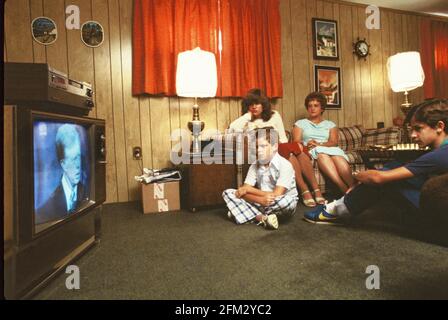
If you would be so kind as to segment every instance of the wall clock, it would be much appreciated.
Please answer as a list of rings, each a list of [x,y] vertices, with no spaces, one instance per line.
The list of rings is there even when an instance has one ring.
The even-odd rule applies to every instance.
[[[354,44],[353,42],[353,53],[357,55],[359,59],[360,58],[364,58],[366,61],[366,57],[371,54],[370,51],[370,45],[367,43],[365,38],[363,39],[361,39],[357,38],[357,40]]]

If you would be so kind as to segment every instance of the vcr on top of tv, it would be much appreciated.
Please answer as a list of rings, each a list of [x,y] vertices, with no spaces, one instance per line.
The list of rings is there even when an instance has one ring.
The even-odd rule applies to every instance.
[[[52,68],[47,63],[9,63],[4,63],[4,104],[8,104],[29,107],[55,113],[75,115],[88,115],[90,110],[94,107],[92,86],[88,83],[71,79],[65,74]]]

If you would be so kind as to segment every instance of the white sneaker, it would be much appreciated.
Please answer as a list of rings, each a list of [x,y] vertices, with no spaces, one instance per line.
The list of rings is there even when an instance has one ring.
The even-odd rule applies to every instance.
[[[229,210],[227,213],[228,218],[231,220],[233,220],[234,219],[232,214]]]
[[[277,216],[274,214],[270,214],[272,215],[268,215],[266,219],[264,219],[264,224],[265,228],[267,228],[277,230],[279,226]]]

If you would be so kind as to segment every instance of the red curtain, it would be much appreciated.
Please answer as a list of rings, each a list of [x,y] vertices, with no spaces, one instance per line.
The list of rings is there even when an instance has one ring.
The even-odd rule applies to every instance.
[[[133,82],[132,86],[134,95],[146,93],[150,94],[170,96],[176,95],[175,77],[178,53],[187,50],[191,50],[197,47],[214,53],[219,58],[218,43],[218,2],[214,0],[134,0],[133,35]]]
[[[245,95],[248,90],[255,87],[262,88],[269,97],[282,97],[281,50],[280,44],[281,36],[279,6],[278,0],[221,0],[221,10],[222,42],[223,46],[222,55],[222,74],[221,79],[222,83],[220,95],[224,97],[228,96],[239,97]]]
[[[448,98],[448,23],[440,21],[431,20],[430,18],[423,18],[421,25],[421,51],[422,65],[425,73],[424,94],[425,98]]]
[[[441,98],[448,98],[448,23],[440,21],[433,21],[432,25],[434,41],[434,67],[435,71],[434,78],[436,97]]]
[[[263,89],[269,97],[282,97],[282,91],[279,0],[134,0],[133,41],[133,94],[157,94],[171,96],[176,95],[175,80],[177,53],[197,47],[214,53],[217,59],[218,79],[217,97],[242,97],[250,88],[257,87]],[[221,31],[222,51],[219,50],[219,35]]]
[[[434,86],[434,64],[433,53],[434,51],[433,36],[427,36],[432,34],[431,27],[431,20],[428,18],[423,18],[421,24],[421,60],[423,69],[425,74],[424,89],[424,97],[426,98],[435,97]]]

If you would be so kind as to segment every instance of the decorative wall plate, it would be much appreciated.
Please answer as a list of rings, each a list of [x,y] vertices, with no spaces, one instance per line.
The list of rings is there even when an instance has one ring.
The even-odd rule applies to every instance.
[[[31,29],[32,35],[34,40],[39,43],[45,45],[49,45],[53,43],[57,40],[57,27],[55,22],[51,19],[47,17],[37,17],[32,21],[31,25]]]
[[[97,47],[101,45],[103,43],[104,39],[104,30],[101,24],[95,21],[87,21],[82,25],[81,30],[81,38],[85,45],[91,47]]]

